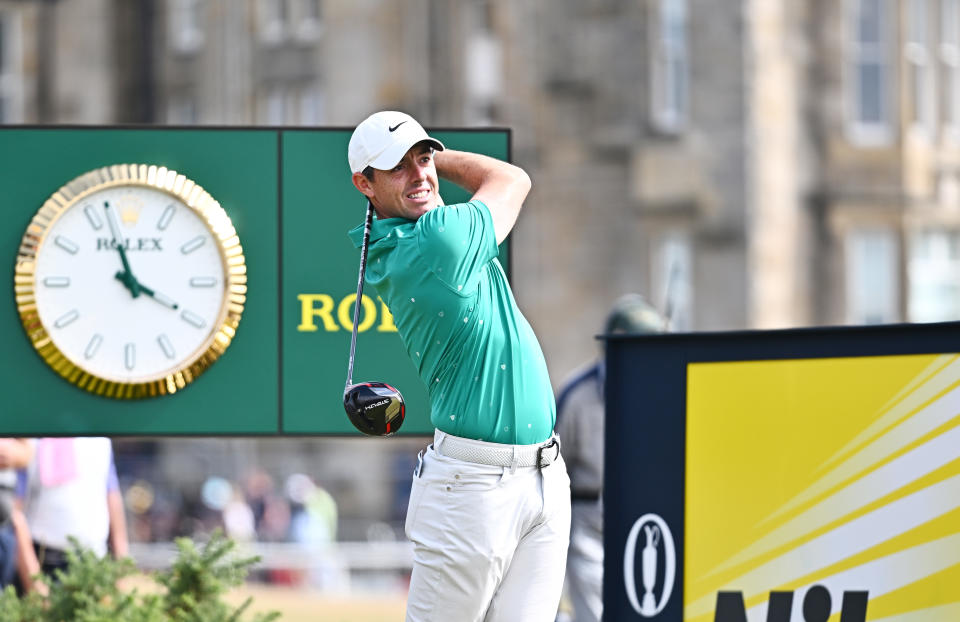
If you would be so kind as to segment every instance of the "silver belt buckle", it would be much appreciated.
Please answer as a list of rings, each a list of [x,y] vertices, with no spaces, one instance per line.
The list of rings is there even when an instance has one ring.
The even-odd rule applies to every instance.
[[[556,437],[552,437],[549,442],[545,443],[538,447],[536,455],[536,465],[538,469],[542,469],[550,465],[559,457],[560,451],[560,442]],[[556,452],[553,457],[545,459],[543,453],[545,449],[550,449],[556,446]]]

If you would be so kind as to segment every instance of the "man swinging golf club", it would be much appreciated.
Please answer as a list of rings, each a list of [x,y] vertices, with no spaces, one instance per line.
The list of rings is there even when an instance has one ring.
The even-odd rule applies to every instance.
[[[406,350],[428,390],[435,440],[421,455],[413,479],[405,529],[416,548],[407,607],[407,621],[553,621],[560,601],[570,521],[569,479],[554,435],[555,405],[543,355],[533,331],[517,307],[498,257],[498,246],[512,229],[532,182],[522,169],[486,156],[446,149],[407,114],[384,110],[358,124],[347,148],[353,184],[369,201],[377,217],[370,228],[366,278],[389,307]],[[442,206],[438,193],[438,175],[473,193],[468,203]],[[356,246],[363,246],[363,225],[349,232]]]

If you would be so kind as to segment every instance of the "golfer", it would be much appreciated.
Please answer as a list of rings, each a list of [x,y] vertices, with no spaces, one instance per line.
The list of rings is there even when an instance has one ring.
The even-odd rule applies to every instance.
[[[516,304],[498,257],[498,245],[511,231],[532,182],[522,169],[486,156],[446,149],[407,114],[384,110],[358,124],[347,149],[353,184],[373,204],[377,218],[372,224],[366,278],[390,309],[406,350],[428,390],[435,440],[421,455],[413,479],[405,529],[416,548],[407,607],[407,621],[553,621],[560,601],[570,524],[570,482],[554,435],[555,404],[542,351],[532,330]],[[451,181],[473,194],[468,203],[443,206],[438,191],[438,176]],[[363,226],[349,232],[357,248],[362,244]]]

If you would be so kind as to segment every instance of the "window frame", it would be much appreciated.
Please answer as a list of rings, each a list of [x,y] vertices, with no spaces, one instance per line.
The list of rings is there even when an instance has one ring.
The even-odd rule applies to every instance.
[[[934,52],[934,13],[929,0],[905,0],[905,22],[903,52],[903,59],[906,74],[905,86],[910,103],[908,125],[911,132],[928,137],[933,136],[936,126],[936,81],[936,66]],[[922,9],[922,24],[918,25],[913,22],[917,17],[916,8]],[[917,37],[916,28],[922,28],[923,32]]]
[[[167,27],[169,45],[172,50],[180,54],[194,54],[202,50],[205,44],[206,35],[204,27],[205,0],[172,0],[168,6]]]
[[[896,77],[896,68],[893,61],[894,21],[893,0],[844,0],[844,42],[843,71],[845,116],[848,140],[856,145],[865,147],[889,145],[892,141],[896,106],[893,87]],[[879,120],[866,120],[861,117],[863,95],[860,89],[861,68],[866,64],[875,65],[879,72]],[[880,22],[878,36],[879,40],[875,43],[864,43],[859,40],[860,9],[863,2],[876,2]]]
[[[300,43],[312,43],[318,41],[324,32],[323,9],[322,0],[289,0],[292,4],[287,8],[290,22],[289,26],[293,33],[294,38]],[[310,6],[314,7],[315,11],[308,10]]]
[[[22,34],[22,20],[20,14],[13,10],[6,10],[0,9],[0,28],[4,32],[0,37],[0,44],[3,48],[0,60],[3,64],[0,69],[0,124],[9,124],[23,122],[24,118],[24,92]]]
[[[960,0],[940,0],[940,25],[939,58],[943,78],[942,82],[943,104],[941,113],[942,125],[945,136],[953,143],[960,142]],[[951,30],[947,17],[949,12],[947,8],[949,4],[953,5],[953,29]]]
[[[912,231],[909,241],[910,254],[907,269],[910,284],[907,303],[908,315],[911,322],[925,322],[952,321],[960,319],[960,259],[960,230],[953,228],[928,227]],[[955,295],[951,298],[937,291],[945,288],[955,290]],[[947,301],[946,305],[925,306],[930,300]],[[934,295],[929,295],[930,291],[938,292]]]
[[[689,47],[689,8],[687,0],[653,0],[654,6],[649,24],[649,54],[650,86],[649,91],[650,121],[654,128],[664,133],[675,134],[684,130],[688,124],[690,70]],[[669,22],[670,19],[678,19],[679,25]],[[678,34],[675,38],[674,31]]]
[[[892,323],[899,321],[900,272],[899,267],[900,244],[897,232],[891,228],[878,226],[854,228],[845,233],[844,240],[845,324],[866,325]],[[874,244],[878,241],[889,246],[890,255],[886,259],[886,265],[879,268],[884,272],[878,278],[870,271],[878,270],[878,263],[866,244]],[[874,297],[883,286],[888,286],[886,292],[882,292],[884,299],[877,305]],[[876,313],[877,319],[871,319],[869,315]],[[883,284],[876,288],[876,283]]]

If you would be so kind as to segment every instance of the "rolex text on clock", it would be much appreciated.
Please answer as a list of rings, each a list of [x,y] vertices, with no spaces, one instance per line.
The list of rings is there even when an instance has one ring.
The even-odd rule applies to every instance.
[[[50,197],[35,214],[22,240],[15,271],[15,294],[22,325],[39,355],[60,375],[84,390],[110,397],[130,399],[175,393],[194,380],[225,352],[234,337],[246,298],[246,265],[240,241],[226,212],[203,188],[172,169],[144,164],[121,164],[92,170],[68,182]]]

